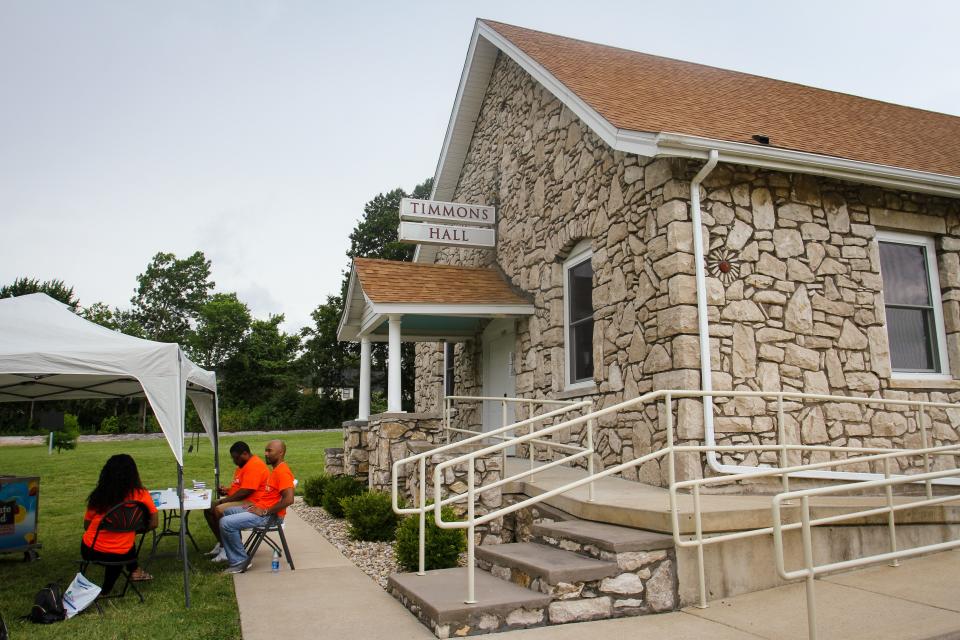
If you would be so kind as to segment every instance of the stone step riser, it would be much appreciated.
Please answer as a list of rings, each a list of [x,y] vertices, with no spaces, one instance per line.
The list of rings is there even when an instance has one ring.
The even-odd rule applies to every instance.
[[[678,603],[675,558],[671,552],[663,550],[651,552],[627,552],[615,555],[625,556],[620,571],[614,575],[599,579],[551,584],[545,578],[532,576],[518,568],[477,560],[477,567],[498,578],[550,596],[553,600],[548,611],[551,624],[585,620],[657,613],[675,609]],[[637,557],[639,553],[647,554],[644,563],[637,563]],[[572,604],[581,601],[593,601],[585,604]]]
[[[487,634],[544,626],[550,623],[547,608],[518,608],[506,613],[494,612],[486,612],[481,609],[463,621],[442,624],[430,619],[418,605],[396,589],[391,589],[390,593],[397,599],[441,640],[458,637]]]
[[[666,557],[668,550],[663,549],[636,551],[613,552],[602,549],[595,545],[585,543],[569,538],[537,535],[530,541],[534,543],[552,547],[604,561],[616,562],[621,569],[628,571],[647,564],[658,561]]]

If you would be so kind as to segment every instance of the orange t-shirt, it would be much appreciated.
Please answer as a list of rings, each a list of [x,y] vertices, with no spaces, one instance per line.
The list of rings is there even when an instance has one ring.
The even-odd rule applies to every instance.
[[[294,477],[292,472],[286,462],[282,462],[270,472],[263,494],[256,499],[249,499],[253,504],[263,509],[269,509],[280,501],[281,491],[294,488]],[[284,517],[285,513],[285,509],[277,513],[280,518]]]
[[[105,512],[101,513],[88,508],[84,516],[90,523],[83,537],[83,543],[97,551],[116,554],[125,554],[133,547],[136,535],[134,532],[121,533],[117,532],[103,531],[97,537],[96,535],[97,529]],[[144,489],[136,489],[128,495],[127,500],[141,502],[146,506],[150,514],[157,513],[157,509],[148,491]],[[97,545],[93,547],[94,537]]]
[[[246,498],[247,501],[255,502],[256,498],[263,494],[270,471],[265,462],[256,455],[252,455],[244,465],[235,469],[233,482],[228,493],[228,497],[233,495],[238,489],[249,489],[254,492]]]

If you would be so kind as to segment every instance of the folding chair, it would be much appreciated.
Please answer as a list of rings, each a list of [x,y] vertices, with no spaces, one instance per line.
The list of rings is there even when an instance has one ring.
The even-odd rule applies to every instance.
[[[134,559],[138,559],[141,548],[149,522],[149,514],[146,507],[141,502],[133,501],[126,501],[112,507],[102,518],[99,524],[90,548],[95,550],[97,539],[102,531],[118,533],[130,533],[141,534],[139,542],[135,544],[135,553],[133,558],[120,561],[90,560],[82,559],[79,562],[81,573],[85,573],[90,563],[105,567],[112,566],[119,566],[123,568],[121,574],[125,580],[122,591],[118,594],[114,592],[104,596],[98,596],[96,603],[98,610],[102,611],[98,601],[103,598],[124,597],[128,589],[133,589],[141,603],[145,602],[143,596],[132,579],[131,573],[126,567]]]
[[[270,518],[265,526],[253,528],[244,545],[245,551],[251,562],[261,543],[266,542],[271,549],[279,553],[282,545],[282,552],[291,570],[295,570],[294,565],[284,533],[282,520],[275,515]],[[270,532],[278,534],[280,541],[280,546],[269,536]],[[244,572],[250,565],[249,560]]]

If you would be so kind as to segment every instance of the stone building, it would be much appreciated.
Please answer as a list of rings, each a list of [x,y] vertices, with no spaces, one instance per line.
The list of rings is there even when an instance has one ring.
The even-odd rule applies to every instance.
[[[436,415],[446,394],[593,400],[597,409],[658,389],[799,391],[820,394],[960,401],[960,118],[550,35],[500,23],[478,20],[437,169],[433,199],[497,206],[496,249],[486,250],[421,245],[404,282],[420,293],[432,282],[424,269],[439,264],[495,273],[507,286],[484,309],[452,296],[414,305],[376,306],[355,267],[341,339],[417,339],[416,412]],[[794,443],[920,447],[919,419],[926,420],[934,445],[957,442],[960,414],[837,403],[786,406],[787,435]],[[678,436],[686,442],[775,442],[775,410],[766,398],[717,398],[710,407],[693,398],[677,402]],[[601,420],[598,447],[607,466],[663,446],[663,416],[654,407]],[[748,467],[772,461],[771,455],[720,456],[717,465]],[[654,463],[627,473],[644,482],[664,484],[664,471]],[[709,471],[696,455],[684,461],[682,477],[697,477]],[[495,415],[475,421],[498,425]],[[699,348],[706,331],[710,348]]]

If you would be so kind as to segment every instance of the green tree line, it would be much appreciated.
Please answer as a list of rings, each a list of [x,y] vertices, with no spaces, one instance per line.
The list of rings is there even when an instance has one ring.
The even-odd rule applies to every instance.
[[[217,291],[211,276],[212,262],[199,250],[184,258],[168,252],[156,253],[139,276],[128,308],[112,307],[101,302],[81,306],[73,288],[60,279],[43,281],[24,276],[0,288],[0,298],[43,292],[67,305],[78,315],[116,331],[146,339],[178,343],[198,365],[217,372],[221,423],[223,430],[330,428],[356,416],[357,400],[340,400],[339,388],[357,388],[359,345],[338,342],[336,334],[348,282],[350,261],[354,256],[412,260],[413,246],[397,242],[399,204],[402,197],[428,198],[433,183],[430,178],[409,193],[399,188],[377,195],[365,205],[363,214],[351,234],[340,291],[329,295],[311,312],[311,324],[292,334],[282,330],[283,314],[269,314],[267,318],[256,318],[235,292]],[[142,399],[65,401],[43,403],[43,408],[65,411],[77,416],[83,431],[129,432],[157,428]],[[34,408],[27,403],[0,405],[0,432],[29,432]],[[373,411],[384,409],[386,354],[385,346],[377,344],[373,349]],[[413,344],[403,345],[403,408],[413,409]],[[200,429],[195,415],[190,415],[190,426]]]

